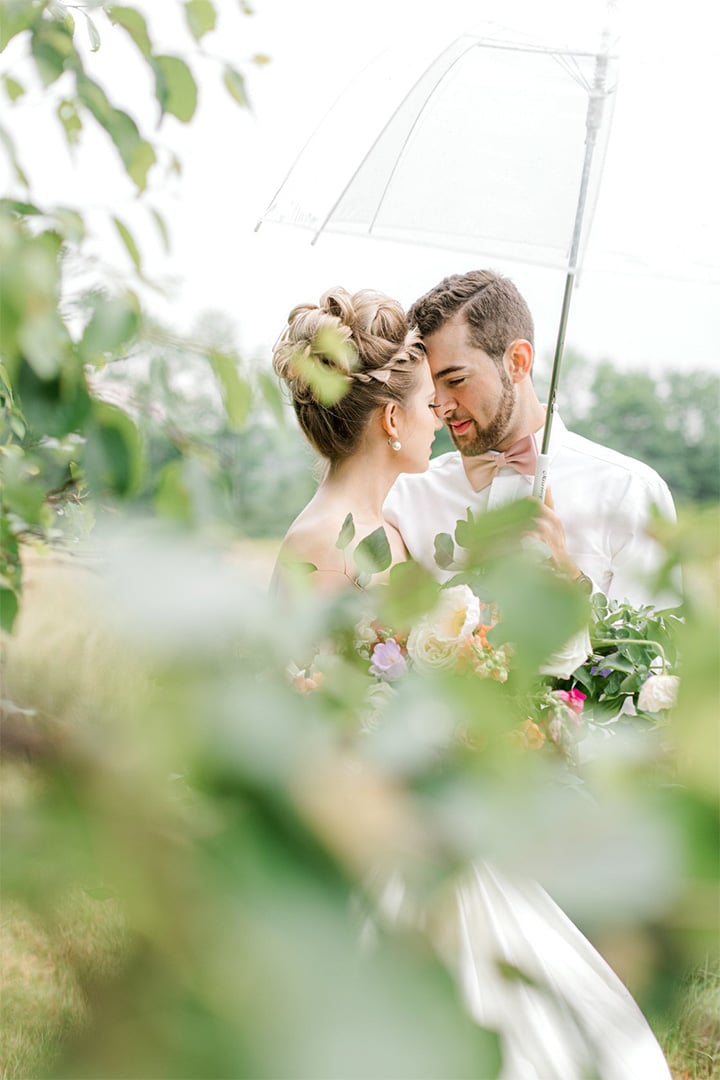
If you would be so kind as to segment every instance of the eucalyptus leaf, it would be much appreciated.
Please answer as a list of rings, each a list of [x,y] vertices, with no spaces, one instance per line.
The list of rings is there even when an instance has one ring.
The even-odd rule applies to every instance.
[[[353,553],[353,558],[356,566],[361,575],[379,573],[387,569],[392,561],[392,555],[387,535],[383,525],[379,527],[359,542]]]
[[[348,513],[344,521],[335,543],[337,549],[344,550],[355,536],[355,528],[352,514]]]
[[[137,332],[139,321],[137,298],[131,292],[121,296],[111,297],[101,297],[96,300],[92,315],[83,335],[80,347],[86,361],[95,361],[100,354],[114,353],[131,340]]]
[[[37,216],[43,213],[35,204],[24,201],[7,198],[2,198],[0,201],[0,211],[9,211],[24,216]]]
[[[99,50],[101,43],[101,38],[96,25],[87,12],[87,11],[82,12],[85,16],[89,39],[92,53]]]
[[[505,556],[508,551],[519,546],[522,536],[532,528],[540,512],[539,505],[533,500],[529,498],[512,502],[500,508],[476,516],[468,509],[466,519],[458,521],[455,531],[455,542],[467,550],[469,563],[481,563],[487,560]]]
[[[408,627],[437,603],[438,582],[426,568],[410,559],[393,566],[390,572],[388,584],[382,595],[382,621],[390,625]]]
[[[133,8],[118,5],[110,7],[108,14],[111,21],[125,29],[137,47],[145,58],[150,59],[152,52],[152,47],[145,18],[140,12]]]
[[[7,0],[3,0],[2,9],[2,17],[0,17],[0,52],[4,51],[10,40],[19,34],[37,25],[42,17],[42,7],[28,4],[29,3],[8,3]]]
[[[216,12],[213,4],[208,0],[186,0],[185,7],[186,20],[191,33],[196,41],[200,41],[203,36],[214,29],[216,24]]]
[[[455,547],[453,539],[451,535],[447,533],[440,533],[436,535],[434,543],[434,556],[436,564],[443,569],[448,569],[453,564],[455,555]]]
[[[342,337],[340,333],[332,327],[322,326],[313,339],[313,355],[326,357],[344,372],[352,372],[357,360],[357,354],[353,345]]]
[[[79,244],[84,238],[86,233],[85,226],[85,221],[81,214],[76,211],[66,207],[58,207],[52,212],[56,222],[66,240]]]
[[[334,405],[345,396],[349,389],[349,379],[344,374],[333,367],[323,363],[317,356],[298,352],[292,357],[291,364],[295,374],[307,384],[321,403],[325,405]]]
[[[171,247],[170,236],[168,227],[164,217],[156,208],[149,208],[149,212],[156,226],[161,239],[165,254],[170,254]]]
[[[60,21],[48,22],[43,21],[34,28],[31,39],[31,51],[41,80],[46,87],[55,82],[64,72],[74,54],[74,48],[71,31]]]
[[[157,486],[154,498],[154,505],[157,512],[164,517],[178,521],[189,522],[192,517],[192,500],[183,476],[183,460],[171,460],[157,473]]]
[[[24,95],[25,89],[22,84],[10,76],[6,75],[3,78],[3,82],[6,94],[11,102],[14,102]]]
[[[135,145],[127,163],[127,169],[128,173],[135,183],[140,191],[144,191],[146,187],[148,170],[156,163],[156,155],[153,146],[145,140],[140,139]]]
[[[91,401],[88,393],[82,368],[72,370],[62,378],[59,373],[52,377],[40,377],[28,363],[22,363],[20,368],[17,384],[17,390],[27,424],[35,436],[40,433],[58,438],[81,428],[90,413]]]
[[[92,114],[99,125],[105,129],[115,145],[127,171],[140,190],[144,189],[148,170],[155,160],[155,154],[152,146],[141,137],[137,125],[131,116],[124,111],[113,107],[101,86],[83,74],[78,74],[77,79],[78,98]]]
[[[4,128],[0,126],[0,142],[3,146],[7,155],[13,170],[15,177],[22,186],[27,189],[29,188],[29,182],[26,174],[20,164],[13,139]]]
[[[295,559],[290,553],[284,553],[280,560],[283,570],[291,576],[296,575],[301,578],[305,577],[313,573],[317,572],[318,568],[315,564],[309,561]]]
[[[120,237],[138,272],[141,272],[141,258],[138,247],[132,234],[126,225],[118,217],[113,217],[113,221]]]
[[[282,424],[285,420],[285,411],[281,394],[276,381],[266,372],[262,371],[258,373],[257,380],[263,398],[276,420]]]
[[[87,437],[84,456],[85,472],[90,487],[97,493],[111,492],[125,498],[135,491],[140,480],[142,459],[140,435],[134,423],[124,411],[113,405],[95,401],[93,405],[92,419],[87,426]]]
[[[308,561],[297,561],[292,564],[295,569],[304,574],[309,574],[317,572],[318,569],[316,565]]]
[[[58,103],[57,110],[57,115],[62,125],[68,145],[72,147],[77,144],[82,128],[82,121],[76,106],[75,102],[69,99],[64,99]]]
[[[0,628],[7,633],[11,633],[17,616],[19,605],[17,593],[13,590],[0,585]]]
[[[241,430],[248,418],[252,400],[252,395],[250,387],[246,380],[239,375],[236,358],[213,350],[209,355],[210,364],[221,385],[224,404],[230,427],[236,431]]]
[[[224,70],[223,79],[224,84],[231,96],[239,105],[244,106],[248,105],[244,79],[241,73],[231,66],[227,65]]]
[[[178,57],[169,55],[157,55],[153,61],[156,78],[156,96],[161,108],[162,114],[171,114],[181,121],[187,123],[193,118],[197,105],[197,85],[190,69],[186,63]]]

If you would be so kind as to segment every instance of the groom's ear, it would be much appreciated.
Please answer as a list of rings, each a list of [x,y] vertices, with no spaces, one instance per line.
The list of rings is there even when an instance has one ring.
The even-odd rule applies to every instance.
[[[397,438],[398,432],[397,423],[399,410],[396,402],[389,402],[382,408],[382,415],[381,424],[384,431],[388,438]]]
[[[505,364],[512,381],[516,383],[520,382],[531,373],[533,362],[533,347],[526,339],[515,339],[508,347],[504,355]]]

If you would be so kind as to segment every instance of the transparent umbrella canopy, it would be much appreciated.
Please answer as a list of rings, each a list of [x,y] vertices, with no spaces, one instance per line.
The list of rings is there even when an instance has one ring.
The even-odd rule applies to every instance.
[[[528,40],[508,40],[498,35],[462,35],[429,61],[412,55],[386,57],[368,68],[333,106],[300,153],[258,225],[269,222],[309,229],[314,244],[326,233],[340,233],[467,252],[565,270],[566,284],[550,387],[549,407],[534,492],[543,497],[547,474],[547,454],[572,287],[582,259],[599,184],[615,93],[617,57],[615,40],[605,31],[596,49],[557,48]]]

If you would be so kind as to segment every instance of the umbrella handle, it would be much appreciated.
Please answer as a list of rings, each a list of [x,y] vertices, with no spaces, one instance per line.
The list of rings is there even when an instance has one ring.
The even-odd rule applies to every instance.
[[[541,453],[538,456],[533,487],[533,496],[538,498],[542,502],[544,502],[547,485],[549,469],[549,455]]]

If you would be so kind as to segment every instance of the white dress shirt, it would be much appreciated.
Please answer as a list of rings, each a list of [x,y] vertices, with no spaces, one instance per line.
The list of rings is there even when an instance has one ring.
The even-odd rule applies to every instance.
[[[676,597],[655,597],[649,583],[663,557],[662,549],[647,535],[646,527],[653,504],[668,520],[676,520],[672,497],[665,482],[653,469],[641,462],[568,431],[557,413],[553,421],[549,452],[549,484],[556,513],[564,525],[568,555],[607,597],[637,604],[678,602]],[[442,531],[453,535],[457,520],[466,518],[469,508],[476,514],[532,494],[533,479],[509,467],[499,469],[490,485],[476,493],[466,477],[460,453],[455,450],[432,460],[426,473],[401,475],[391,490],[384,506],[385,517],[399,529],[410,555],[443,582],[454,574],[437,566],[434,557],[434,537]],[[538,446],[543,433],[535,433]]]

